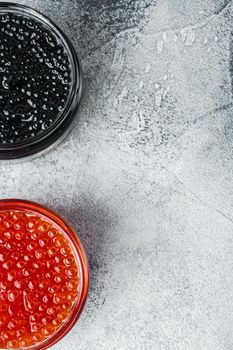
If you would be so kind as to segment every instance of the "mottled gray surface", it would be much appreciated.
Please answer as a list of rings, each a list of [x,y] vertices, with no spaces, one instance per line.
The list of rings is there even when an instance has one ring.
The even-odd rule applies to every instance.
[[[81,319],[67,336],[53,350],[142,350],[232,350],[233,346],[233,176],[233,125],[232,121],[233,101],[233,40],[232,36],[233,2],[228,0],[53,0],[24,0],[24,4],[29,4],[47,14],[59,24],[71,38],[82,60],[85,86],[81,108],[72,132],[60,146],[43,157],[20,164],[0,164],[1,178],[0,197],[20,197],[38,201],[64,214],[79,231],[90,258],[91,272],[91,287],[89,300]]]

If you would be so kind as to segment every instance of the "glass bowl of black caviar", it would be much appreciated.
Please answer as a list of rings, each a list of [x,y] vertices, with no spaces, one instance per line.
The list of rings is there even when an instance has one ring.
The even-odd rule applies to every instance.
[[[10,159],[21,158],[45,151],[60,142],[68,132],[75,116],[80,102],[82,86],[81,69],[79,60],[71,42],[56,24],[48,18],[35,10],[23,5],[5,2],[0,2],[0,159]]]

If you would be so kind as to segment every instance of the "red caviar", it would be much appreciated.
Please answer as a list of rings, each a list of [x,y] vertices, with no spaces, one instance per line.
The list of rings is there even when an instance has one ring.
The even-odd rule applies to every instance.
[[[87,295],[89,280],[88,264],[81,243],[71,229],[56,215],[42,207],[30,202],[8,200],[0,202],[0,348],[15,348],[44,349],[52,345],[64,335],[74,324],[81,311]]]

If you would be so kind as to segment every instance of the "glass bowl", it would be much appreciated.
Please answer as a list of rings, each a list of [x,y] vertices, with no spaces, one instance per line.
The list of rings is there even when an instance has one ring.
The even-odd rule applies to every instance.
[[[8,50],[12,50],[12,46],[17,40],[20,44],[16,46],[17,62],[13,62],[14,52],[10,55],[9,62],[0,61],[0,102],[3,101],[1,107],[13,103],[14,113],[9,112],[10,109],[0,115],[1,126],[0,131],[0,159],[9,159],[22,158],[43,152],[50,149],[58,144],[67,134],[78,109],[80,102],[82,86],[82,76],[80,63],[74,48],[71,42],[58,26],[47,17],[35,10],[23,5],[7,2],[0,2],[0,38],[4,34],[7,38],[3,44],[2,51],[0,45],[0,59]],[[27,78],[32,87],[36,85],[38,77],[40,73],[42,78],[41,89],[43,90],[43,78],[45,83],[47,76],[42,76],[44,67],[48,68],[44,63],[40,63],[39,59],[46,61],[46,58],[42,57],[42,53],[46,55],[52,71],[57,76],[55,81],[58,85],[60,77],[63,73],[59,64],[63,58],[68,60],[69,66],[69,82],[67,88],[67,96],[64,97],[64,101],[62,107],[58,109],[58,105],[63,98],[63,96],[54,97],[51,88],[44,87],[45,90],[48,89],[49,106],[54,112],[43,110],[46,106],[41,103],[41,97],[30,93],[32,91],[25,91],[24,80]],[[14,74],[19,80],[19,85],[14,89],[20,89],[20,94],[18,99],[23,106],[23,112],[16,105],[15,101],[12,102],[10,97],[4,100],[6,94],[9,90],[13,96],[18,91],[11,91],[15,77]],[[20,78],[18,72],[22,67],[22,72],[26,71],[25,56],[30,49],[34,50],[34,54],[29,57],[31,64],[35,64],[35,69],[31,70],[32,75],[27,76],[22,73]],[[9,66],[16,66],[16,71],[12,76],[9,72],[9,84],[8,83],[4,71],[9,71]],[[46,36],[47,44],[43,46],[43,42],[40,42],[40,30],[42,33],[41,37]],[[21,47],[20,36],[22,32],[25,37],[22,42],[25,47],[23,52]],[[57,48],[61,48],[63,56],[51,56],[56,54]],[[37,28],[37,32],[33,33],[33,29],[28,25],[33,22],[34,28]],[[52,72],[48,79],[48,83],[52,84]],[[22,132],[24,136],[21,135],[17,128],[23,128]],[[6,136],[1,139],[1,132],[4,132]],[[49,113],[54,113],[53,118],[49,118]],[[27,27],[24,34],[24,22]],[[39,112],[38,118],[33,114]],[[40,49],[42,52],[40,58],[35,55],[40,55]],[[43,114],[43,124],[40,119]],[[12,127],[13,117],[15,123]],[[60,68],[55,68],[57,63]],[[40,64],[42,68],[37,70]],[[34,124],[32,124],[30,118],[32,118]],[[58,60],[53,62],[54,57]],[[25,98],[21,96],[24,92]],[[32,109],[36,107],[36,112]],[[10,20],[9,24],[5,23]]]
[[[72,228],[58,215],[43,206],[33,202],[29,201],[14,199],[5,199],[0,201],[0,274],[7,273],[7,276],[15,276],[14,280],[2,278],[0,281],[0,296],[4,295],[4,280],[8,285],[8,293],[5,288],[5,294],[8,295],[7,321],[5,328],[3,328],[2,332],[9,328],[9,321],[16,319],[17,322],[18,313],[8,315],[8,313],[13,312],[10,305],[16,305],[11,303],[12,299],[11,293],[15,291],[19,294],[19,298],[14,301],[17,305],[24,305],[23,310],[31,304],[34,296],[46,303],[46,308],[44,312],[46,316],[51,315],[51,304],[48,308],[48,300],[41,299],[47,293],[53,302],[53,307],[55,307],[56,316],[51,316],[49,322],[53,325],[52,321],[53,317],[58,318],[62,311],[64,301],[54,300],[58,296],[69,299],[70,283],[75,296],[72,300],[72,305],[65,314],[66,315],[61,324],[56,327],[56,331],[47,336],[37,342],[30,343],[24,343],[25,336],[20,338],[15,332],[18,338],[13,345],[1,346],[0,348],[4,349],[9,348],[35,350],[43,350],[49,348],[66,335],[75,324],[79,317],[82,311],[86,301],[89,287],[89,267],[84,248],[79,238]],[[52,271],[52,277],[46,274],[51,271],[48,269],[45,275],[47,261],[61,257],[66,259],[72,256],[67,253],[68,246],[72,252],[77,270],[77,284],[74,285],[75,276],[66,275],[73,269],[66,267],[60,274],[56,269],[56,274]],[[44,315],[40,314],[40,305],[38,301],[34,310],[35,311],[27,310],[25,319],[29,322],[35,322],[44,326]],[[22,277],[20,281],[22,267],[23,274],[30,270],[30,266],[33,266],[32,277]],[[55,275],[62,278],[56,293],[56,284],[53,279]],[[27,278],[31,279],[29,283],[35,284],[32,291],[26,287],[28,282]],[[62,291],[65,296],[57,291],[63,290],[63,285],[68,286],[67,292]],[[46,244],[46,236],[52,238],[52,247],[50,241]],[[42,289],[38,288],[43,288],[40,295],[36,297],[36,293]],[[30,318],[39,315],[37,321]],[[19,322],[24,319],[25,311],[22,315]],[[19,242],[26,248],[19,248]],[[35,261],[39,264],[39,268],[34,265]],[[1,301],[1,307],[4,307],[4,301]],[[45,329],[41,328],[42,336]],[[1,334],[0,341],[4,342]],[[45,254],[43,258],[42,254],[44,249]],[[2,315],[0,311],[0,324]],[[70,262],[65,261],[69,266]],[[27,256],[31,256],[30,261]],[[25,299],[25,295],[30,299]],[[30,323],[30,327],[35,325]],[[28,284],[29,288],[33,286]],[[22,330],[22,324],[19,323]],[[9,248],[9,255],[7,251]]]

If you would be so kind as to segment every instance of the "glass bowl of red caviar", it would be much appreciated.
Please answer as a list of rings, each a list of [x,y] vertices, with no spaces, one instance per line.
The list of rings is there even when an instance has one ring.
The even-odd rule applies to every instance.
[[[58,215],[45,207],[33,202],[13,199],[0,200],[0,349],[16,349],[43,350],[52,346],[67,334],[77,321],[82,311],[86,301],[89,287],[89,267],[84,248],[78,236],[72,228]]]

